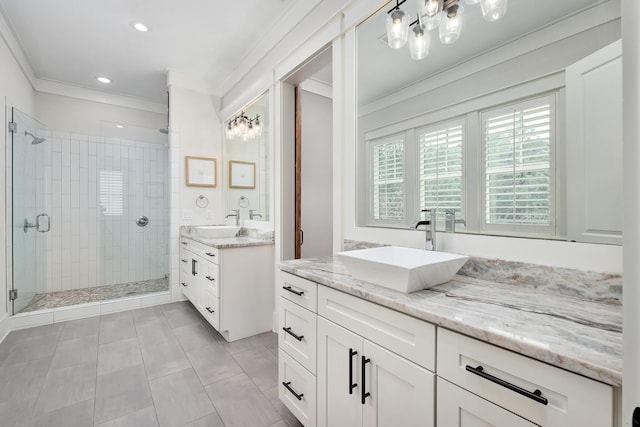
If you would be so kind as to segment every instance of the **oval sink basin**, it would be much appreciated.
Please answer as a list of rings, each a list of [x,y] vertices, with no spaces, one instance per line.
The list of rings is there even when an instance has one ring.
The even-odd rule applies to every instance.
[[[224,225],[217,225],[215,226],[200,226],[196,227],[197,234],[205,238],[227,238],[236,236],[241,227],[236,226]]]
[[[354,278],[406,293],[409,293],[429,288],[449,281],[466,262],[469,256],[449,253],[394,246],[380,247],[336,253],[336,255]]]

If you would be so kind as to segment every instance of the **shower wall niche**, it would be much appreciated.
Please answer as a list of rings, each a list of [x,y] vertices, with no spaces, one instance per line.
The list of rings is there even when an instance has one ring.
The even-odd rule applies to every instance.
[[[38,243],[46,253],[46,263],[39,264],[44,271],[38,271],[38,293],[44,293],[163,278],[168,274],[169,232],[169,192],[168,149],[167,144],[73,134],[53,131],[44,133],[50,143],[37,145],[35,149],[44,151],[44,155],[36,156],[36,180],[44,180],[46,184],[33,186],[46,194],[37,198],[47,205],[36,209],[50,213],[51,229]],[[147,226],[139,226],[145,221],[137,221],[142,217],[148,218]]]

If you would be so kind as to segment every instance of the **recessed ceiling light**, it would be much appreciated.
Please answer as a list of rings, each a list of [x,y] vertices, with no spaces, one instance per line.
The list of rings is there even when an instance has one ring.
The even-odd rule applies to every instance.
[[[125,127],[123,125],[119,124],[115,126],[117,127],[115,128],[122,129]]]
[[[139,22],[133,24],[134,29],[135,29],[140,32],[146,32],[150,29],[144,24]]]
[[[102,83],[108,84],[112,82],[111,79],[108,78],[103,76],[99,76],[95,78]]]

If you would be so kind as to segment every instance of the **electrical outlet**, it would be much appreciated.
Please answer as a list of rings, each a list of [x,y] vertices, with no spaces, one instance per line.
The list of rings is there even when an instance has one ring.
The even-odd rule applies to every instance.
[[[193,211],[189,209],[185,209],[184,211],[183,209],[183,220],[192,220],[193,218]]]
[[[206,215],[206,216],[208,220],[212,220],[213,218],[213,211],[211,210],[207,210]]]

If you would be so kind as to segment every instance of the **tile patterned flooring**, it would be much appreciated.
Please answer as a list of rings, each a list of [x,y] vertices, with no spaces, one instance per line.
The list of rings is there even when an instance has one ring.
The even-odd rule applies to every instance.
[[[27,306],[20,311],[20,313],[30,312],[45,309],[57,308],[86,303],[104,301],[141,295],[151,293],[161,292],[169,290],[168,278],[157,279],[135,282],[124,283],[100,286],[91,288],[86,288],[41,294],[37,294]]]
[[[301,425],[278,400],[277,371],[277,335],[270,332],[229,343],[204,321],[190,303],[181,302],[11,332],[0,345],[0,426],[84,427],[209,426],[288,427]]]

